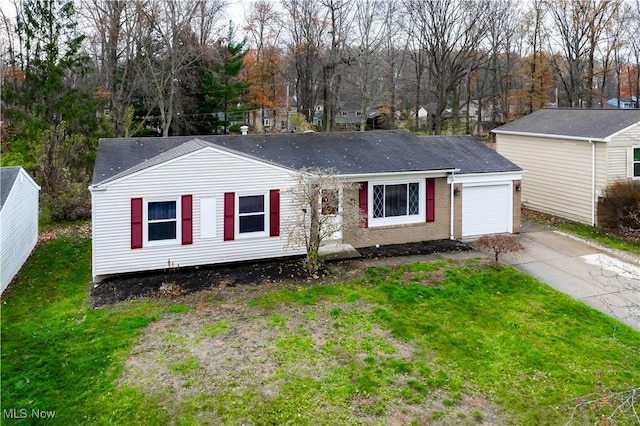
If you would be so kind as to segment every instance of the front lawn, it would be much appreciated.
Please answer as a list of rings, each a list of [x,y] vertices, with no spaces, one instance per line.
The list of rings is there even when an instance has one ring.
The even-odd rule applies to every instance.
[[[593,423],[621,405],[616,415],[619,424],[635,424],[631,409],[624,398],[640,384],[640,333],[510,268],[486,266],[482,261],[417,263],[395,268],[370,268],[338,284],[316,285],[288,283],[206,290],[171,300],[132,301],[95,309],[88,306],[90,283],[90,239],[71,234],[46,242],[35,251],[14,286],[3,297],[1,309],[2,345],[2,424],[38,424],[37,414],[56,416],[46,424],[461,424],[563,424],[573,415],[576,424]]]

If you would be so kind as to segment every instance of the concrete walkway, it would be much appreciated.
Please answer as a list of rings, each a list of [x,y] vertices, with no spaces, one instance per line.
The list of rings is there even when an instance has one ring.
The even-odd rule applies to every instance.
[[[553,288],[569,295],[602,312],[615,318],[640,331],[640,259],[624,253],[618,253],[580,240],[561,232],[528,226],[519,237],[527,252],[517,255],[503,255],[500,260],[544,282]]]

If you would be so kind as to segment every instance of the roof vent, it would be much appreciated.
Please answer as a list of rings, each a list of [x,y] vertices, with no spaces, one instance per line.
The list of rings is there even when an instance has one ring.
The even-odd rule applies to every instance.
[[[246,125],[242,125],[244,126],[240,126],[240,130],[242,135],[247,135],[248,133],[249,127]]]

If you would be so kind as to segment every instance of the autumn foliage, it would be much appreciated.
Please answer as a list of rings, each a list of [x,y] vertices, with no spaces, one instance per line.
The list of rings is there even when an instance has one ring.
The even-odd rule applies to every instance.
[[[509,234],[498,234],[496,235],[485,235],[481,237],[475,242],[476,246],[484,250],[490,251],[494,253],[496,266],[498,263],[500,255],[506,253],[515,253],[522,252],[526,249],[520,242],[517,236]]]

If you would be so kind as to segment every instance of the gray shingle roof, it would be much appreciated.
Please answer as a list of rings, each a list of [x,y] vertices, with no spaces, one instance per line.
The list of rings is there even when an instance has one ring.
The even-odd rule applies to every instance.
[[[522,171],[521,168],[481,142],[471,136],[429,136],[422,138],[430,149],[437,153],[449,161],[455,168],[460,169],[459,174],[492,173],[499,172]]]
[[[7,198],[20,171],[21,167],[0,167],[0,211],[4,205]]]
[[[265,135],[187,136],[163,138],[127,138],[103,139],[99,141],[92,184],[96,185],[143,169],[197,149],[207,144],[294,170],[313,167],[331,168],[340,174],[365,174],[454,169],[451,162],[432,150],[425,149],[424,141],[408,131],[377,131],[371,132],[320,133]]]
[[[617,109],[542,109],[533,113],[493,130],[496,133],[526,133],[562,137],[572,137],[584,139],[604,140],[618,132],[640,122],[640,110],[636,109],[623,110]]]
[[[348,175],[460,169],[459,174],[520,171],[519,167],[470,136],[440,136],[418,137],[407,131],[376,131],[371,132],[320,133],[267,135],[187,136],[163,138],[128,138],[100,139],[92,184],[97,185],[122,177],[209,146],[228,151],[293,170],[315,167],[335,169],[339,174]]]

